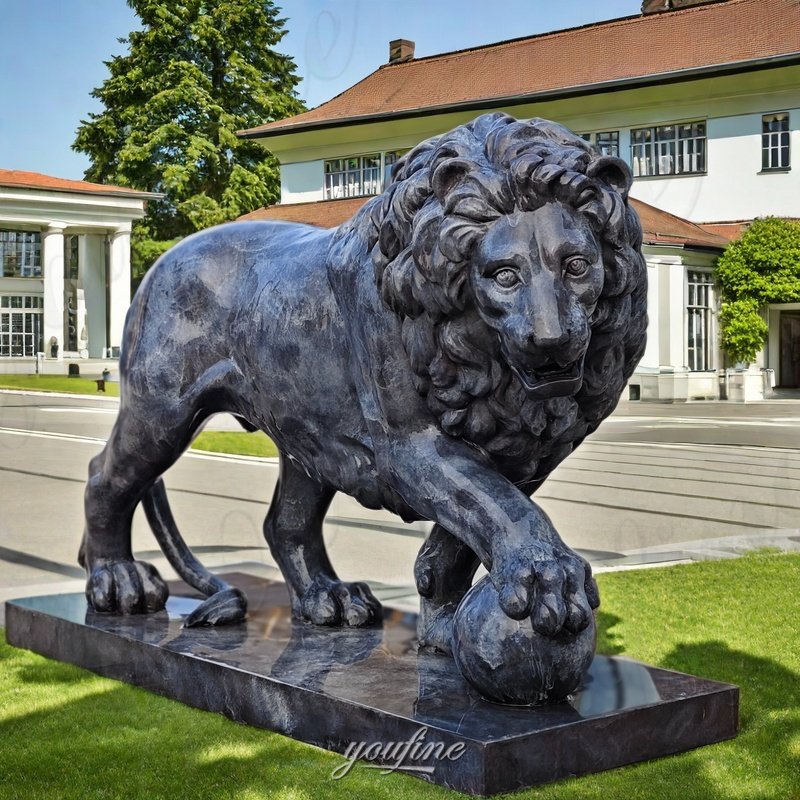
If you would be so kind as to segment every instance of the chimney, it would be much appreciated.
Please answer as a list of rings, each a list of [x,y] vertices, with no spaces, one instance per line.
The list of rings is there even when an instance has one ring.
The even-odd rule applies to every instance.
[[[689,7],[701,5],[711,2],[717,2],[720,0],[643,0],[642,5],[642,14],[649,14]]]
[[[409,61],[414,58],[415,42],[405,39],[396,39],[389,42],[389,64],[399,63]]]

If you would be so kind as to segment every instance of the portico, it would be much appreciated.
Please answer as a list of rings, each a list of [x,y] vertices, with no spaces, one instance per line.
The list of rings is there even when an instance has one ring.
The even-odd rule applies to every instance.
[[[145,201],[155,195],[124,188],[56,178],[35,173],[0,169],[0,372],[30,373],[38,370],[47,373],[67,372],[67,361],[118,358],[131,290],[130,253],[131,223],[144,215]],[[94,371],[100,371],[104,365],[96,364]]]

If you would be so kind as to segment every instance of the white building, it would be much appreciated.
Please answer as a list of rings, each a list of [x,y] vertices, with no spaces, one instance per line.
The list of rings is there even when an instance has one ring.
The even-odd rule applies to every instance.
[[[626,159],[636,176],[631,196],[669,214],[659,219],[656,210],[644,211],[651,300],[648,348],[633,383],[644,398],[687,399],[718,396],[718,371],[725,365],[718,344],[716,291],[713,285],[713,262],[720,249],[756,216],[800,217],[800,174],[791,161],[800,151],[800,4],[795,0],[645,0],[641,15],[424,58],[414,58],[414,43],[400,39],[390,43],[390,60],[359,83],[314,110],[240,133],[265,145],[281,162],[281,205],[255,214],[280,217],[284,206],[367,196],[380,191],[397,156],[419,142],[494,109],[522,119],[538,116],[555,120],[582,134],[603,151]],[[800,376],[780,369],[800,347],[800,314],[792,307],[769,309],[770,337],[757,366],[775,369],[779,385],[791,386]],[[657,229],[669,217],[684,235]],[[760,374],[747,381],[760,388]]]
[[[83,370],[98,374],[104,367],[103,359],[118,357],[124,320],[131,299],[130,238],[132,220],[143,217],[145,201],[153,195],[119,187],[50,177],[36,173],[0,169],[0,372],[32,373],[37,370],[37,355],[41,353],[38,369],[46,373],[66,373],[68,361],[91,359],[101,360],[83,364]]]

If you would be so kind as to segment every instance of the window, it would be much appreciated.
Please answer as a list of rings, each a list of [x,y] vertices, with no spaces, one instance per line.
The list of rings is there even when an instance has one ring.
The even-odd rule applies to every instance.
[[[406,151],[389,151],[384,154],[384,169],[383,184],[384,188],[391,183],[393,169],[395,165],[400,158]]]
[[[369,155],[349,157],[325,161],[325,199],[334,199],[378,194],[381,190],[381,154],[369,154]]]
[[[0,277],[41,277],[41,234],[37,232],[31,232],[8,230],[0,230]]]
[[[712,343],[713,278],[711,272],[693,271],[688,271],[687,327],[687,360],[689,371],[702,371],[714,369]]]
[[[701,173],[706,171],[706,124],[702,122],[691,122],[631,130],[631,149],[633,173],[635,177],[642,176]]]
[[[766,115],[762,116],[762,170],[789,169],[790,162],[789,114],[784,112]]]
[[[68,235],[64,237],[64,270],[65,278],[73,280],[77,280],[79,276],[78,258],[79,248],[79,239],[78,235]]]
[[[579,134],[584,140],[591,143],[603,156],[619,156],[619,131],[607,131],[602,132]]]
[[[43,298],[39,296],[17,295],[0,295],[0,357],[32,357],[43,349],[42,317],[43,313]]]
[[[325,199],[334,199],[350,197],[374,195],[380,193],[391,181],[392,170],[397,162],[408,150],[396,150],[387,152],[329,160],[325,162],[325,182],[324,195]]]

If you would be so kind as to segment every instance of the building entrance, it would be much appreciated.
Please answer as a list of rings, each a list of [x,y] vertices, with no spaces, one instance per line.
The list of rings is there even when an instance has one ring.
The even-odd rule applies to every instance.
[[[780,315],[780,386],[786,388],[800,388],[800,311],[782,311]]]

